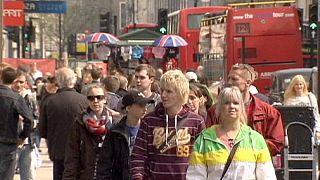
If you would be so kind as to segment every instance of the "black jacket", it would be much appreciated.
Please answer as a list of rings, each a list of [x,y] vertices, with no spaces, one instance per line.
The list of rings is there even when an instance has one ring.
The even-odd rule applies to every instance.
[[[29,136],[32,128],[33,123],[33,119],[32,114],[25,101],[22,96],[12,91],[9,87],[0,84],[0,143],[18,143],[18,138],[23,139]],[[18,126],[19,115],[23,116],[23,130],[18,135],[18,130],[17,126]]]
[[[65,149],[67,141],[67,138],[70,132],[73,123],[77,118],[81,116],[88,106],[87,98],[81,94],[77,92],[72,88],[63,88],[59,89],[57,93],[50,96],[48,98],[43,105],[40,115],[40,129],[41,137],[47,139],[48,152],[50,159],[53,160],[57,159],[62,160],[65,158]]]
[[[130,178],[129,157],[131,153],[129,146],[129,132],[126,126],[126,117],[123,117],[120,122],[112,127],[109,132],[106,136],[103,143],[102,147],[100,151],[100,154],[97,166],[97,180],[129,180]]]

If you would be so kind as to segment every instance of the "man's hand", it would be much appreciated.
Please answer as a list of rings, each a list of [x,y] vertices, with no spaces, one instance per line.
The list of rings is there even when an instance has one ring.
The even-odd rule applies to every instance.
[[[24,141],[26,140],[23,139],[18,139],[17,147],[20,148],[22,148],[23,144],[24,146]]]

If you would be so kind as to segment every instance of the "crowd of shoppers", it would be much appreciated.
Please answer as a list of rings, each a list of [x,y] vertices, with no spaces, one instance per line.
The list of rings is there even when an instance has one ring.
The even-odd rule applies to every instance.
[[[253,68],[246,64],[237,64],[232,67],[228,76],[228,87],[222,87],[214,97],[201,65],[196,71],[189,70],[185,75],[181,70],[156,71],[151,65],[141,64],[136,67],[133,74],[129,75],[119,71],[113,71],[104,76],[101,69],[90,64],[84,68],[78,76],[73,70],[65,67],[57,70],[54,76],[46,77],[32,65],[32,71],[24,72],[9,67],[1,71],[0,99],[1,113],[8,115],[0,120],[5,126],[0,126],[0,176],[11,180],[15,171],[16,154],[19,154],[19,166],[21,176],[34,176],[33,161],[23,160],[20,150],[24,150],[30,147],[30,154],[37,143],[31,142],[31,134],[39,129],[41,137],[46,140],[50,160],[53,161],[53,180],[84,179],[115,179],[182,179],[221,179],[230,151],[237,146],[231,166],[223,175],[226,179],[276,179],[270,156],[278,155],[283,150],[284,136],[281,115],[274,107],[262,101],[249,91],[257,76]],[[12,132],[7,130],[19,127],[20,131]],[[12,103],[7,108],[6,103]],[[30,99],[29,95],[36,98]],[[22,164],[27,161],[28,165]]]

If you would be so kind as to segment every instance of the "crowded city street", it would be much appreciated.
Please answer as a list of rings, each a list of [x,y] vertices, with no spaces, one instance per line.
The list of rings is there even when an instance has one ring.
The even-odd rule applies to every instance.
[[[320,89],[318,85],[320,81],[320,26],[320,0],[58,0],[0,0],[0,29],[0,180],[319,180],[320,144]]]

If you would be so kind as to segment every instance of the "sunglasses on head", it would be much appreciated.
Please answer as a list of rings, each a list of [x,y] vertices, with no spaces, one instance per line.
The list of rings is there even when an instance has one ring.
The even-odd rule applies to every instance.
[[[87,99],[90,101],[94,101],[96,99],[99,101],[103,100],[105,97],[104,95],[99,95],[95,96],[87,96]]]

